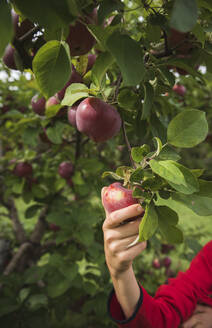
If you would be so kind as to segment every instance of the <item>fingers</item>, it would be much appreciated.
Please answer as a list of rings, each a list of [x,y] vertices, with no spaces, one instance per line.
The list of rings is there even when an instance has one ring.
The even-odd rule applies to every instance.
[[[141,206],[140,204],[134,204],[129,206],[113,212],[107,215],[106,219],[103,225],[103,229],[112,229],[117,227],[121,224],[126,220],[130,218],[138,216],[139,214],[143,215],[144,210]]]

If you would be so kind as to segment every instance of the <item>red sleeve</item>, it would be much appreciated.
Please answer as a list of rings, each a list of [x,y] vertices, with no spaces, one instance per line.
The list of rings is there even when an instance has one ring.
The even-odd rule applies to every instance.
[[[151,297],[141,285],[141,296],[134,313],[131,318],[126,320],[123,312],[114,292],[111,294],[108,305],[109,305],[109,312],[114,321],[118,324],[119,327],[132,328],[139,328],[143,327],[148,328],[178,328],[180,324],[188,319],[195,309],[197,303],[203,303],[212,306],[212,299],[209,294],[212,294],[212,241],[207,244],[203,248],[192,261],[189,268],[186,272],[180,272],[176,278],[169,279],[169,284],[160,286],[155,295],[155,297]]]

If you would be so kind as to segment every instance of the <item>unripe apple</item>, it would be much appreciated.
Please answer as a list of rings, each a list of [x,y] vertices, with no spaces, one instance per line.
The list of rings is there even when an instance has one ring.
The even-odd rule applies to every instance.
[[[138,204],[138,200],[132,196],[133,191],[130,189],[124,188],[121,183],[117,182],[116,182],[105,188],[102,201],[104,207],[108,213],[127,207],[134,204]],[[144,209],[142,213],[137,217],[142,217],[144,213]]]
[[[33,96],[31,100],[31,104],[33,111],[37,114],[41,116],[45,114],[45,109],[46,101],[44,97],[40,97],[39,99],[38,95],[34,95],[36,96]]]
[[[69,106],[67,114],[68,116],[68,120],[70,123],[72,125],[76,127],[76,111],[78,106],[76,105],[74,105],[70,107]]]
[[[159,259],[157,258],[155,258],[152,262],[152,267],[156,269],[157,269],[161,268],[161,264]]]
[[[119,131],[121,126],[121,119],[119,114],[117,110],[112,106],[106,103],[100,99],[95,97],[91,97],[83,100],[79,105],[76,112],[76,120],[77,128],[80,132],[84,133],[95,142],[104,142],[116,135]]]
[[[15,51],[16,51],[14,47],[13,47],[9,44],[8,44],[5,50],[3,58],[3,61],[6,66],[11,69],[17,70],[17,67],[15,61]]]
[[[32,166],[30,163],[26,162],[21,162],[19,163],[15,166],[14,171],[13,171],[16,176],[21,177],[30,177],[32,174],[33,173]]]
[[[179,84],[175,84],[172,89],[175,93],[183,97],[186,93],[186,89],[184,85]]]
[[[64,98],[65,92],[68,86],[69,86],[73,83],[83,83],[83,80],[81,76],[76,70],[73,64],[72,67],[72,72],[69,80],[62,89],[58,92],[57,91],[57,96],[60,101]]]
[[[72,163],[70,162],[65,162],[65,161],[61,163],[60,164],[58,168],[58,172],[61,177],[65,179],[69,179],[73,174],[74,172],[74,168]]]

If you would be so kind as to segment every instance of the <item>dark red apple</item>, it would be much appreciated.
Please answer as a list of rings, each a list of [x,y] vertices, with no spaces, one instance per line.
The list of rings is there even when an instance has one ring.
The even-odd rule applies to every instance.
[[[12,108],[8,105],[3,105],[0,109],[3,114],[5,114]]]
[[[75,25],[70,25],[69,30],[69,34],[66,40],[67,43],[69,44],[71,56],[80,56],[86,54],[91,50],[95,43],[96,42],[94,37],[93,36],[88,30],[85,24],[91,24],[96,23],[97,21],[97,12],[94,8],[94,10],[91,14],[84,18],[80,19],[86,23],[84,24],[85,23],[80,22],[79,20],[75,22]]]
[[[21,162],[19,163],[15,166],[14,171],[13,171],[16,176],[21,177],[30,177],[32,174],[33,173],[32,166],[30,163],[26,162]]]
[[[106,209],[108,213],[127,207],[134,204],[138,204],[138,200],[134,198],[133,199],[132,193],[134,192],[130,189],[124,188],[121,183],[117,182],[116,182],[105,188],[102,201],[103,203],[104,208]],[[138,216],[140,217],[142,214]],[[143,213],[144,215],[144,210]]]
[[[74,168],[72,163],[71,162],[67,162],[65,161],[61,163],[60,164],[58,168],[58,172],[61,177],[65,179],[69,179],[73,174],[74,172]]]
[[[88,54],[88,61],[86,70],[85,74],[90,70],[91,70],[93,66],[95,63],[97,56],[98,55],[92,54]]]
[[[22,20],[24,21],[19,22],[19,16],[13,9],[12,12],[12,18],[13,26],[16,39],[17,38],[21,37],[34,27],[34,25],[30,20],[26,19]]]
[[[166,254],[167,254],[176,247],[173,246],[175,245],[166,244],[162,244],[161,247],[161,253]]]
[[[50,223],[49,225],[49,229],[53,231],[54,232],[60,231],[61,229],[59,226],[53,223]]]
[[[162,261],[164,267],[169,268],[172,262],[170,258],[171,257],[165,257]]]
[[[70,123],[72,125],[76,127],[76,111],[78,106],[76,105],[74,105],[70,107],[69,106],[67,114],[68,116],[68,120]]]
[[[69,86],[73,83],[83,83],[83,80],[81,76],[76,70],[74,66],[72,64],[72,73],[69,80],[62,89],[58,92],[57,91],[57,96],[60,101],[64,98],[65,92],[68,86]]]
[[[31,104],[33,111],[37,114],[41,116],[45,115],[45,109],[46,101],[44,97],[39,97],[38,95],[34,95],[36,96],[33,96],[31,100]]]
[[[187,90],[186,89],[184,85],[179,84],[175,84],[172,89],[175,93],[183,97],[186,93]]]
[[[26,113],[28,110],[29,109],[25,106],[20,106],[18,107],[18,111],[20,111],[22,113]]]
[[[8,44],[5,50],[3,58],[3,61],[6,66],[11,69],[17,70],[17,67],[15,61],[15,51],[16,51],[14,47],[13,47],[9,44]]]
[[[152,262],[152,267],[156,269],[160,269],[161,268],[161,264],[159,259],[157,258],[155,258]]]
[[[120,116],[118,112],[114,107],[110,105],[98,98],[92,97],[83,100],[79,105],[76,112],[76,120],[77,128],[80,132],[84,133],[95,142],[104,142],[116,135],[119,131],[121,126],[121,120]]]

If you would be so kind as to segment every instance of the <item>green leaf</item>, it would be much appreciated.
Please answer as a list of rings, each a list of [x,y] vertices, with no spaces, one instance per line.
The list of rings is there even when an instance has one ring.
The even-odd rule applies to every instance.
[[[137,110],[137,106],[139,99],[138,95],[132,90],[128,88],[125,88],[121,90],[120,91],[117,98],[118,104],[121,107],[128,110],[135,109]]]
[[[159,222],[159,226],[160,224],[160,220],[163,224],[168,225],[173,225],[173,226],[177,225],[179,220],[178,215],[176,212],[169,207],[167,206],[158,206],[157,205],[156,210],[158,214]]]
[[[61,144],[62,142],[63,132],[65,128],[66,125],[63,123],[59,121],[57,121],[53,127],[49,127],[46,129],[46,133],[51,142],[55,143],[56,144]]]
[[[119,10],[124,8],[124,4],[119,0],[118,1],[110,0],[106,0],[102,2],[101,2],[99,6],[98,13],[98,23],[101,25],[104,21],[107,16],[111,13],[116,10]]]
[[[147,83],[144,84],[144,88],[145,94],[143,106],[142,115],[141,119],[143,120],[147,119],[150,115],[152,106],[154,101],[154,90],[151,84],[147,82]]]
[[[114,60],[113,56],[108,52],[104,52],[99,55],[98,56],[92,69],[91,77],[93,81],[96,85],[100,87],[102,82],[102,80],[106,73],[109,67],[113,64]]]
[[[127,166],[121,166],[116,169],[116,174],[119,175],[119,176],[124,178],[127,173],[131,171],[132,171],[131,167]]]
[[[19,295],[20,302],[23,303],[29,295],[31,290],[30,288],[24,288],[20,290]]]
[[[48,299],[46,295],[44,294],[34,294],[36,295],[31,295],[30,297],[27,301],[27,305],[30,309],[30,310],[34,311],[38,310],[38,309],[43,307],[47,307],[48,303]]]
[[[181,0],[175,0],[173,9],[170,22],[170,26],[178,31],[183,32],[188,32],[192,30],[196,24],[197,23],[198,13],[197,3],[196,0],[185,0],[187,1]]]
[[[200,24],[196,24],[192,31],[195,36],[200,43],[202,44],[202,48],[204,48],[205,40],[206,42],[206,34],[204,30]]]
[[[74,17],[70,14],[69,7],[66,1],[48,0],[42,1],[44,0],[37,0],[32,2],[27,0],[14,0],[13,3],[25,17],[27,17],[34,22],[38,23],[42,27],[55,31],[61,28],[64,28],[73,21]]]
[[[50,106],[47,108],[46,107],[45,114],[47,118],[51,118],[53,117],[58,113],[62,106],[59,104],[58,105],[54,105]]]
[[[132,147],[131,151],[131,155],[133,160],[138,163],[142,161],[144,157],[143,153],[144,153],[142,149],[140,148],[142,147]]]
[[[66,90],[64,98],[62,101],[61,105],[64,106],[71,106],[76,102],[82,98],[85,98],[89,96],[89,90],[87,86],[81,83],[72,83]]]
[[[208,125],[205,112],[199,110],[193,109],[189,109],[180,113],[172,119],[168,126],[167,134],[168,142],[174,146],[179,147],[186,148],[190,148],[195,146],[204,141],[208,133]]]
[[[176,162],[169,160],[159,161],[152,159],[149,163],[150,166],[153,171],[154,172],[163,178],[174,183],[178,182],[180,185],[180,183],[184,183],[184,178],[183,174],[179,168],[175,165]]]
[[[145,69],[143,61],[142,51],[138,43],[127,35],[120,34],[119,32],[114,32],[108,39],[106,43],[107,47],[116,60],[116,62],[120,69],[123,77],[123,82],[125,86],[134,86],[140,83],[144,77]]]
[[[155,151],[155,156],[158,156],[160,153],[162,149],[162,145],[163,146],[161,141],[160,138],[156,137],[155,138],[154,136],[153,141],[155,141],[157,148],[156,153]]]
[[[189,169],[178,163],[170,160],[162,161],[157,161],[153,159],[153,160],[150,161],[150,166],[154,172],[163,178],[166,179],[169,184],[176,190],[185,194],[191,194],[199,190],[199,186],[198,181],[195,176],[191,173]]]
[[[36,205],[33,205],[27,208],[25,212],[25,217],[26,219],[33,218],[42,207],[43,206],[39,205],[35,204]]]
[[[110,176],[114,178],[116,180],[123,180],[124,178],[120,176],[113,172],[109,171],[105,171],[102,175],[102,178],[106,178],[104,177]]]
[[[175,193],[172,195],[172,199],[177,202],[183,204],[195,212],[197,215],[202,216],[207,216],[212,215],[212,182],[210,181],[199,180],[199,184],[200,188],[199,192],[197,192],[191,195],[183,195],[179,193]]]
[[[36,127],[28,126],[24,131],[22,137],[24,144],[28,145],[29,146],[36,147],[38,143],[38,137],[39,133],[40,133],[38,128]]]
[[[166,147],[163,147],[158,157],[159,160],[170,160],[177,161],[181,158],[179,154],[168,145],[164,146]]]
[[[55,40],[52,40],[43,45],[38,51],[35,56],[33,60],[33,71],[35,75],[38,86],[42,94],[47,98],[54,95],[58,91],[64,87],[65,83],[67,83],[70,77],[71,73],[71,63],[68,45],[64,42],[60,42]]]
[[[181,230],[177,227],[176,226],[178,222],[179,218],[178,219],[178,214],[170,208],[166,206],[157,206],[156,209],[158,216],[159,229],[162,235],[166,241],[167,242],[172,244],[181,243],[183,242],[183,235]]]
[[[141,182],[141,181],[144,176],[143,168],[142,167],[138,167],[140,168],[135,169],[132,173],[130,177],[130,181],[133,182]]]
[[[4,53],[6,46],[11,42],[13,34],[13,30],[11,14],[11,10],[9,4],[6,0],[1,0],[0,3],[0,41],[1,39],[0,46],[0,57],[2,57]]]
[[[145,213],[144,216],[141,221],[139,228],[139,241],[141,242],[149,239],[155,232],[158,226],[158,218],[157,214],[155,210],[155,206],[153,202],[149,203],[151,204],[146,205],[145,209]]]
[[[188,169],[182,165],[178,163],[175,163],[176,167],[178,167],[183,174],[185,182],[185,183],[178,184],[178,182],[174,183],[169,181],[168,182],[173,188],[182,193],[187,194],[191,194],[199,190],[199,184],[197,179],[193,173]]]

